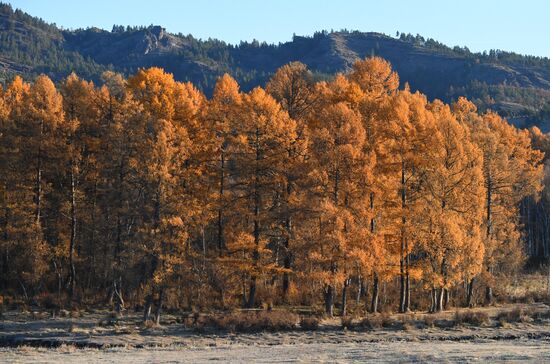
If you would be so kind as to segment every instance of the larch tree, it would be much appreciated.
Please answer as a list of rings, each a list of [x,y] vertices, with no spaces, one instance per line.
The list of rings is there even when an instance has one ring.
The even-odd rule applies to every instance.
[[[143,283],[150,288],[145,302],[144,321],[149,321],[153,302],[156,295],[156,304],[155,321],[159,322],[164,298],[173,281],[174,274],[185,267],[184,253],[188,238],[192,215],[199,212],[189,207],[196,208],[188,191],[186,180],[192,172],[188,167],[191,150],[191,144],[185,124],[186,120],[192,113],[186,99],[187,95],[183,93],[171,75],[158,68],[152,68],[145,70],[141,70],[133,77],[128,80],[129,87],[143,108],[143,133],[138,150],[142,154],[137,161],[141,171],[140,182],[147,197],[143,208],[147,215],[141,229],[143,259],[150,262]]]
[[[255,307],[258,281],[267,275],[276,273],[278,269],[271,258],[268,247],[274,219],[271,211],[277,202],[276,194],[284,180],[283,170],[290,161],[288,150],[296,139],[296,124],[280,107],[276,101],[260,87],[243,96],[241,112],[233,125],[233,133],[230,143],[233,167],[231,180],[232,199],[239,202],[234,205],[241,222],[233,229],[228,240],[228,249],[232,259],[237,264],[236,268],[248,279],[248,296],[243,290],[243,301],[248,308]]]
[[[324,287],[325,310],[328,315],[333,315],[334,299],[337,287],[342,287],[343,312],[345,306],[350,276],[357,271],[357,262],[361,268],[367,263],[363,249],[367,241],[369,221],[366,187],[373,161],[365,152],[366,134],[359,114],[355,112],[343,101],[333,105],[329,103],[316,114],[317,120],[311,131],[311,153],[314,165],[311,172],[313,201],[317,207],[315,208],[318,221],[318,232],[311,239],[310,256],[315,266],[315,274]],[[348,259],[354,255],[358,260]],[[329,99],[332,93],[328,91]]]
[[[297,62],[292,62],[279,68],[266,85],[266,89],[275,99],[296,123],[297,137],[288,150],[289,163],[286,164],[283,171],[284,181],[280,186],[278,194],[278,211],[281,224],[280,233],[282,244],[277,244],[277,249],[281,248],[283,272],[281,288],[283,301],[288,301],[291,287],[291,271],[293,267],[293,262],[297,256],[297,252],[300,248],[300,237],[295,228],[295,219],[299,217],[304,219],[308,212],[304,198],[307,194],[307,179],[308,169],[311,164],[307,163],[309,131],[307,121],[308,116],[312,114],[314,109],[319,103],[319,98],[313,76],[304,64]]]
[[[390,63],[379,57],[369,57],[355,62],[348,77],[351,82],[358,86],[360,97],[355,106],[361,115],[363,126],[367,134],[366,153],[384,156],[384,127],[388,116],[387,105],[396,94],[399,86],[399,77],[392,69]],[[379,292],[381,277],[385,279],[392,277],[392,270],[389,266],[391,260],[389,252],[383,238],[384,234],[383,225],[380,220],[384,206],[384,201],[388,200],[387,193],[392,194],[391,189],[386,188],[388,184],[386,171],[383,164],[376,163],[372,172],[372,177],[369,186],[369,196],[368,203],[371,215],[369,251],[376,263],[372,268],[372,293],[370,305],[371,312],[378,312]]]
[[[384,233],[388,246],[388,251],[395,256],[399,263],[400,298],[399,311],[404,313],[410,309],[410,283],[412,273],[411,258],[414,249],[415,241],[411,234],[416,228],[411,219],[418,211],[420,198],[424,192],[425,169],[430,162],[426,153],[434,143],[435,131],[435,123],[431,114],[427,109],[427,99],[422,95],[405,89],[392,98],[388,106],[379,142],[381,146],[378,150],[377,160],[385,180],[385,196],[383,216]]]
[[[430,286],[432,294],[432,312],[444,309],[448,301],[449,290],[463,279],[479,273],[483,259],[480,231],[483,210],[482,169],[483,157],[478,147],[472,143],[467,126],[458,122],[452,114],[449,107],[437,101],[427,106],[434,116],[436,127],[436,136],[430,149],[425,151],[429,156],[429,163],[425,168],[425,193],[421,202],[420,213],[412,218],[418,228],[413,231],[417,238],[425,262],[423,274],[425,283]]]
[[[523,250],[520,245],[521,241],[521,234],[518,221],[518,207],[520,202],[524,197],[538,193],[541,189],[542,169],[542,154],[531,148],[531,143],[527,131],[520,131],[508,124],[499,115],[489,112],[480,117],[477,115],[475,106],[464,99],[459,99],[453,109],[458,118],[470,126],[474,141],[483,152],[483,169],[485,196],[484,243],[485,251],[484,276],[486,283],[485,301],[490,304],[493,299],[493,279],[498,273],[498,267],[515,270],[523,260]]]
[[[64,170],[60,173],[66,187],[66,199],[69,211],[67,215],[70,219],[69,244],[68,250],[69,260],[69,271],[67,285],[70,302],[75,299],[76,277],[76,251],[77,237],[83,237],[78,230],[78,226],[88,226],[89,222],[83,223],[80,219],[88,214],[79,211],[84,209],[88,206],[81,203],[85,201],[85,190],[88,182],[93,181],[98,177],[97,172],[99,168],[97,161],[99,151],[97,147],[100,142],[99,130],[96,126],[97,116],[97,109],[95,105],[95,90],[93,84],[79,79],[73,72],[63,83],[61,87],[65,117],[64,123],[60,124],[58,137],[64,141],[64,145],[59,148],[62,154]]]

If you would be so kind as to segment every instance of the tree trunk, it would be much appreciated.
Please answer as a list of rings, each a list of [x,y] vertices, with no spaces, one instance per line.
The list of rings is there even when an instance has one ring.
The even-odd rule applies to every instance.
[[[292,255],[290,249],[290,241],[292,234],[292,220],[290,216],[287,216],[285,223],[287,237],[285,238],[284,245],[285,250],[284,253],[283,267],[287,270],[289,270],[290,270],[292,262]],[[289,271],[285,271],[283,274],[282,288],[283,294],[283,298],[285,302],[288,300],[288,297],[290,285],[290,276],[288,272]],[[287,192],[289,192],[290,187],[287,187]]]
[[[350,278],[346,278],[343,285],[342,294],[341,314],[342,317],[345,317],[347,314],[347,295],[348,287],[350,283]]]
[[[376,313],[378,312],[379,292],[379,278],[377,273],[374,273],[373,284],[373,290],[371,302],[371,311],[372,313]]]
[[[473,300],[474,282],[474,278],[472,278],[467,284],[466,304],[466,307],[473,307]]]
[[[250,282],[247,305],[245,306],[248,308],[254,308],[255,304],[255,297],[256,291],[257,279],[254,275],[252,278],[251,276]]]
[[[153,298],[154,290],[146,297],[146,300],[144,310],[143,322],[146,323],[150,320],[151,311]]]
[[[437,297],[436,307],[436,311],[439,312],[443,310],[443,304],[444,288],[440,288],[437,292],[436,295],[437,293],[436,299]]]
[[[430,293],[431,302],[430,307],[430,311],[431,313],[435,312],[437,308],[437,303],[436,305],[437,299],[437,291],[434,286],[432,289]]]
[[[254,266],[257,266],[260,256],[259,250],[260,240],[260,208],[259,175],[258,164],[261,159],[259,144],[259,130],[257,127],[256,132],[256,165],[254,173],[254,229],[253,233],[255,246],[253,256],[253,262]],[[257,277],[253,274],[250,280],[250,286],[249,297],[247,305],[248,308],[253,308],[255,304],[255,300]]]
[[[124,307],[124,302],[121,290],[121,286],[119,285],[115,282],[113,289],[114,290],[115,306],[115,311],[118,317],[122,315],[122,311]]]
[[[485,297],[485,304],[487,305],[491,305],[493,302],[493,294],[492,287],[488,285],[486,288]]]
[[[407,256],[405,262],[406,262],[406,266],[405,287],[405,295],[404,308],[404,312],[409,312],[410,310],[410,302],[411,292],[410,283],[409,262],[409,256]]]
[[[325,312],[329,317],[333,317],[334,309],[334,289],[332,285],[327,285],[325,289]]]
[[[42,181],[42,160],[41,139],[40,144],[38,148],[37,161],[36,177],[35,184],[35,219],[37,226],[40,226],[41,215],[41,211]],[[43,122],[40,122],[40,139],[42,138],[43,128]]]
[[[492,183],[492,179],[490,175],[487,180],[486,211],[486,217],[487,221],[486,232],[486,238],[489,242],[492,234],[492,187],[493,189]],[[487,284],[485,295],[485,304],[489,306],[492,302],[492,288]],[[491,272],[490,266],[487,266],[487,272]]]
[[[360,302],[362,297],[363,297],[363,291],[364,287],[363,284],[364,284],[362,276],[359,275],[358,278],[358,285],[356,297],[356,305],[359,305]]]
[[[400,299],[399,312],[405,312],[406,287],[405,278],[404,265],[404,261],[403,256],[400,260]],[[402,244],[402,249],[401,251],[403,255],[404,248],[403,241]]]
[[[225,184],[224,186],[225,180],[225,153],[222,146],[221,154],[220,167],[220,183],[219,196],[220,204],[218,212],[218,235],[217,239],[219,256],[222,256],[225,248],[224,235],[224,223],[223,216],[224,192]]]
[[[77,223],[76,210],[76,202],[75,193],[76,195],[75,182],[74,169],[71,165],[71,229],[69,251],[69,265],[70,270],[69,283],[69,302],[71,306],[75,296],[76,274],[74,258],[75,251],[76,235],[76,227]]]
[[[161,287],[159,293],[155,315],[155,323],[158,325],[160,325],[160,318],[162,310],[163,301],[164,297],[164,287]]]
[[[404,312],[407,310],[406,301],[407,292],[406,291],[405,263],[408,252],[406,250],[406,243],[405,230],[406,218],[403,214],[402,219],[401,235],[400,260],[400,301],[399,312]],[[401,180],[401,206],[404,211],[406,204],[406,190],[405,167],[405,163],[406,162],[402,161]]]
[[[448,309],[449,301],[450,297],[450,293],[448,289],[446,288],[444,288],[443,291],[444,291],[443,296],[443,309],[446,310]]]

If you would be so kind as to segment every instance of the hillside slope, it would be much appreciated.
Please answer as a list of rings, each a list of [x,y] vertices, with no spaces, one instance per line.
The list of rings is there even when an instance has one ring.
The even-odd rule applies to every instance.
[[[0,3],[0,80],[5,82],[16,74],[31,78],[43,72],[58,81],[74,71],[83,77],[98,82],[102,72],[109,69],[126,74],[132,73],[141,67],[159,66],[174,74],[176,79],[191,81],[204,91],[210,93],[217,77],[226,72],[232,74],[246,90],[264,83],[278,67],[295,60],[305,63],[320,77],[329,77],[335,73],[347,71],[356,59],[376,55],[388,59],[400,75],[402,83],[408,82],[413,90],[420,90],[430,97],[450,101],[463,94],[473,100],[482,108],[492,108],[521,125],[537,124],[546,130],[550,129],[550,121],[542,110],[550,105],[550,59],[497,51],[482,54],[470,52],[467,48],[448,47],[431,39],[402,34],[399,39],[376,33],[348,32],[319,32],[311,37],[295,36],[292,41],[275,45],[255,42],[232,45],[216,40],[199,40],[190,35],[170,34],[160,26],[128,27],[115,26],[111,32],[95,28],[72,30],[64,30]]]

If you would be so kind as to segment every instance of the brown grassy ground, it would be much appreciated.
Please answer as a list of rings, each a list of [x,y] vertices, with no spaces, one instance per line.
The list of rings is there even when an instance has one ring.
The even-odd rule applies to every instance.
[[[319,320],[317,330],[313,324],[302,329],[299,318],[294,316],[295,325],[291,327],[281,324],[282,311],[275,313],[277,329],[248,325],[242,330],[235,330],[235,323],[243,319],[238,313],[238,319],[223,317],[219,322],[230,323],[228,327],[205,324],[197,326],[192,323],[201,319],[165,314],[160,326],[143,326],[140,322],[141,315],[137,313],[127,313],[117,321],[105,310],[82,312],[73,316],[51,318],[47,312],[6,312],[0,324],[0,346],[8,347],[27,346],[54,347],[65,345],[85,348],[130,347],[165,347],[175,345],[197,347],[207,347],[213,345],[259,344],[272,345],[295,343],[374,342],[403,341],[458,341],[483,339],[490,340],[550,339],[550,307],[543,303],[516,305],[512,304],[484,308],[451,310],[437,314],[417,313],[385,315],[372,315],[365,318],[348,318],[344,329],[340,318]],[[264,317],[269,314],[264,311],[259,317],[265,322],[271,322]]]

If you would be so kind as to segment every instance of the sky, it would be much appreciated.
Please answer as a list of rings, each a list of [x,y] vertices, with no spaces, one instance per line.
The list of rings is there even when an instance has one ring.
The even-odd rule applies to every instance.
[[[500,49],[519,53],[550,57],[550,0],[467,0],[456,1],[442,0],[213,0],[147,0],[1,0],[30,14],[69,29],[96,26],[110,31],[113,24],[126,25],[161,25],[173,33],[191,34],[199,39],[216,38],[234,44],[255,39],[272,43],[286,42],[292,39],[293,34],[310,35],[319,30],[342,29],[379,32],[394,36],[397,31],[421,35],[427,38],[432,38],[450,46],[466,46],[473,51]]]

